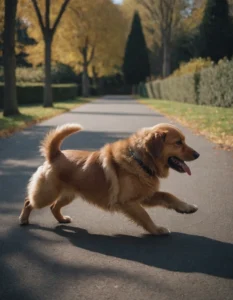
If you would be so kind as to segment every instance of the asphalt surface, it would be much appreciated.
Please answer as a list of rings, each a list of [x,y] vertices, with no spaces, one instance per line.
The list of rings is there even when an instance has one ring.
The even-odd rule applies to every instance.
[[[59,226],[47,208],[32,213],[30,226],[21,228],[18,224],[18,217],[23,204],[26,184],[30,176],[42,161],[38,151],[39,142],[47,131],[55,126],[69,122],[76,122],[82,124],[85,130],[67,139],[62,148],[96,149],[105,144],[127,136],[142,127],[171,121],[129,98],[109,96],[82,106],[74,110],[16,134],[9,138],[0,140],[0,189],[1,193],[0,204],[0,300],[60,300],[82,299],[157,300],[174,299],[233,300],[233,153],[215,149],[213,144],[202,137],[194,135],[187,129],[180,127],[186,135],[187,142],[201,154],[198,160],[189,164],[193,175],[179,174],[173,171],[168,179],[162,181],[161,189],[168,191],[188,202],[199,205],[199,210],[194,215],[182,215],[161,208],[148,210],[153,220],[158,224],[169,227],[172,233],[169,237],[152,237],[144,234],[143,230],[130,222],[122,215],[106,213],[77,199],[71,205],[64,209],[64,213],[73,217],[73,223]]]

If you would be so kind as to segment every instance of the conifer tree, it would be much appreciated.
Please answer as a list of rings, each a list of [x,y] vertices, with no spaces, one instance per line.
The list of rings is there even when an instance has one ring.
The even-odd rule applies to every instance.
[[[138,84],[142,81],[145,81],[150,74],[150,69],[148,53],[144,36],[141,24],[139,13],[136,11],[133,18],[131,30],[127,40],[124,59],[123,70],[126,83],[132,85]]]

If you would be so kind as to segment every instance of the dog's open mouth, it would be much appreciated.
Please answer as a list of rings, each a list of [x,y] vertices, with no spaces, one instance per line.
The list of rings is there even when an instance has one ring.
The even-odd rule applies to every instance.
[[[191,175],[191,171],[189,167],[185,164],[185,162],[180,159],[176,157],[169,157],[168,160],[169,167],[170,167],[175,170],[181,173],[188,173],[186,174]]]

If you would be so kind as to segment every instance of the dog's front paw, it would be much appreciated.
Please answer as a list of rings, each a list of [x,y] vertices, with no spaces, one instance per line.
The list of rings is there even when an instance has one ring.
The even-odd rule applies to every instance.
[[[169,229],[164,227],[158,227],[157,226],[156,231],[153,232],[153,235],[158,235],[156,236],[161,235],[169,235],[171,233]]]
[[[22,225],[29,225],[29,221],[28,218],[23,218],[21,215],[19,218],[19,224]]]
[[[176,208],[176,211],[179,213],[186,214],[190,214],[195,213],[198,209],[199,208],[195,205],[192,205],[184,203],[185,204],[181,206]]]
[[[71,217],[67,216],[64,216],[63,218],[59,220],[59,223],[65,224],[66,223],[71,223],[72,220]]]

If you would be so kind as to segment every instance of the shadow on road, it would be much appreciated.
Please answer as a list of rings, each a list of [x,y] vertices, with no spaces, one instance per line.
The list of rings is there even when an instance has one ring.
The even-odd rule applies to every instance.
[[[0,240],[0,267],[1,265],[0,280],[1,285],[0,292],[0,300],[22,299],[26,300],[43,299],[47,300],[56,299],[67,299],[62,296],[66,297],[69,292],[70,287],[76,290],[79,297],[79,288],[80,282],[91,281],[95,282],[96,278],[103,281],[111,279],[114,282],[120,278],[124,278],[128,284],[135,284],[140,288],[147,286],[147,290],[153,290],[158,283],[155,278],[145,278],[140,274],[136,274],[130,270],[121,270],[116,267],[107,265],[103,266],[83,262],[81,258],[77,261],[79,251],[72,254],[64,247],[64,253],[57,251],[62,243],[61,240],[51,239],[46,235],[41,235],[42,231],[50,232],[53,236],[57,234],[67,237],[65,232],[69,227],[57,228],[54,230],[34,225],[23,227],[16,225]],[[78,229],[79,234],[71,228],[72,232],[72,238],[80,238],[85,231]],[[168,289],[167,284],[159,281],[159,288]],[[85,234],[85,236],[90,238],[89,242],[91,243],[92,236]],[[38,228],[39,234],[35,232]],[[82,237],[81,242],[85,244]],[[64,240],[65,244],[68,241]],[[99,242],[95,239],[94,242]],[[88,295],[88,290],[85,291]]]
[[[223,242],[201,236],[187,234],[174,232],[168,237],[157,237],[146,235],[139,237],[122,235],[116,236],[110,236],[90,234],[86,230],[66,225],[59,225],[54,230],[35,225],[31,225],[33,229],[37,229],[54,232],[60,236],[67,238],[74,246],[102,254],[141,263],[150,266],[176,272],[197,273],[201,273],[224,278],[233,278],[233,244]],[[27,230],[31,230],[29,226]]]

